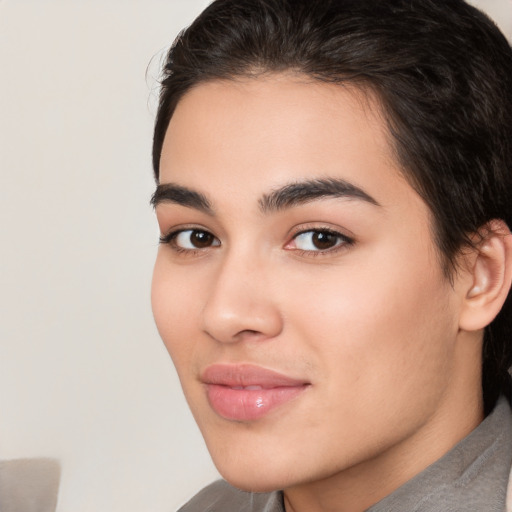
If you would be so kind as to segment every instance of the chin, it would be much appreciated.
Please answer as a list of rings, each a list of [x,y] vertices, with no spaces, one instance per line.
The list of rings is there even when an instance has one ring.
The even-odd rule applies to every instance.
[[[272,458],[267,458],[265,462],[258,458],[250,460],[247,457],[228,460],[224,457],[213,454],[213,461],[216,467],[223,479],[233,486],[241,490],[260,493],[281,490],[286,487],[289,487],[293,480],[293,475],[290,475],[290,465],[284,470],[273,463]]]
[[[267,475],[263,475],[265,467],[258,472],[253,472],[249,475],[244,475],[220,472],[222,477],[231,485],[243,491],[258,493],[266,493],[284,489],[289,486],[285,484],[284,479],[270,479]]]
[[[301,473],[297,470],[302,466],[290,462],[280,461],[276,458],[269,457],[264,461],[260,460],[262,459],[249,461],[245,460],[228,462],[224,460],[213,460],[221,476],[225,480],[231,485],[243,491],[259,493],[264,493],[287,489],[306,483],[310,480],[311,475]]]

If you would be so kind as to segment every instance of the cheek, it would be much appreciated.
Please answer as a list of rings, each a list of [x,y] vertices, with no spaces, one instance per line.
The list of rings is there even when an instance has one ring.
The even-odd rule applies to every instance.
[[[190,328],[190,305],[187,299],[191,296],[190,283],[187,284],[186,280],[180,278],[179,270],[168,270],[165,260],[165,255],[159,253],[156,260],[153,275],[151,291],[151,299],[153,314],[157,328],[162,339],[175,364],[179,367],[179,361],[189,353],[191,337],[186,333]]]
[[[381,392],[392,391],[400,395],[406,382],[415,390],[437,378],[440,388],[449,374],[450,359],[453,353],[457,329],[449,285],[428,258],[419,262],[394,264],[372,262],[367,266],[359,260],[360,268],[333,269],[332,273],[310,282],[307,287],[310,291],[306,296],[298,292],[298,287],[305,284],[298,282],[290,288],[288,317],[294,317],[295,334],[309,345],[313,355],[325,369],[323,377],[330,387],[341,389],[363,388],[368,396],[378,396]]]

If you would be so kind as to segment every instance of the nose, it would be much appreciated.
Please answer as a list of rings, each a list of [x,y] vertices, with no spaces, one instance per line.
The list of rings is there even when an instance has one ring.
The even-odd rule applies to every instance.
[[[214,277],[203,311],[203,329],[210,336],[221,343],[232,343],[244,340],[263,340],[275,337],[281,332],[283,326],[281,314],[270,285],[271,280],[263,265],[256,262],[254,258],[233,255],[228,257],[222,262],[221,267]]]

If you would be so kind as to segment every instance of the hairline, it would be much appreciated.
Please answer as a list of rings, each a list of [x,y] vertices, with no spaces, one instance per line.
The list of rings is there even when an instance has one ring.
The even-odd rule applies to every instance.
[[[311,73],[297,67],[284,67],[274,69],[268,66],[252,65],[235,73],[225,75],[201,77],[188,87],[178,96],[172,109],[169,113],[169,118],[159,150],[158,169],[158,176],[155,169],[155,180],[159,185],[159,174],[162,148],[171,122],[175,112],[182,100],[192,92],[203,85],[214,83],[229,83],[259,80],[271,77],[287,77],[295,79],[300,83],[309,84],[322,84],[337,86],[346,88],[351,95],[360,102],[363,112],[367,115],[378,116],[382,124],[383,133],[387,142],[387,156],[391,163],[426,205],[429,219],[429,228],[439,264],[446,278],[453,284],[455,275],[460,268],[458,261],[464,247],[473,247],[469,241],[461,246],[456,253],[452,255],[446,254],[442,247],[441,239],[442,227],[436,218],[434,211],[425,197],[420,181],[415,175],[414,171],[404,164],[400,151],[397,138],[393,135],[394,129],[394,117],[387,106],[384,96],[379,86],[369,78],[363,75],[355,77],[340,75],[334,77]]]

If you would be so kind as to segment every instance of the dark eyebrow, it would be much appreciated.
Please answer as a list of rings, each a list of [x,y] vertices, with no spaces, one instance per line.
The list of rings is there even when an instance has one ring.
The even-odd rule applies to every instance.
[[[377,201],[363,190],[355,185],[342,179],[328,178],[311,180],[288,184],[265,195],[261,198],[259,202],[261,210],[266,213],[273,212],[288,208],[326,197],[358,199],[369,203],[376,206],[380,206]]]
[[[169,202],[199,210],[209,215],[213,215],[213,209],[210,202],[205,195],[182,186],[171,183],[159,184],[151,198],[150,203],[154,207],[162,203]]]

